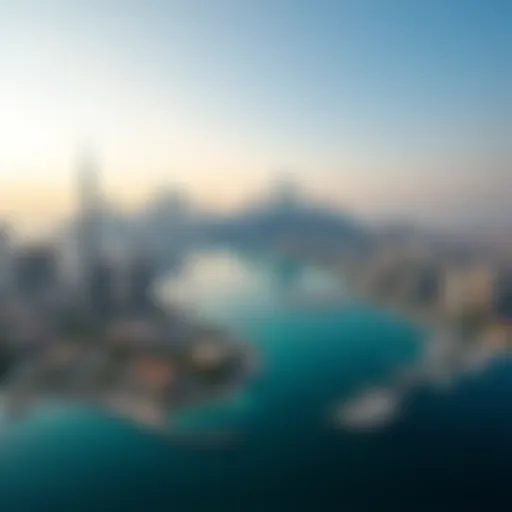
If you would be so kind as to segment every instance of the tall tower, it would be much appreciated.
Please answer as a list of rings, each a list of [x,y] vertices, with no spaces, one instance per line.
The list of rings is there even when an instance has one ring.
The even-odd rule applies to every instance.
[[[102,241],[102,213],[103,208],[101,195],[99,187],[99,166],[91,153],[86,153],[81,158],[79,162],[78,173],[78,190],[77,243],[79,267],[79,271],[85,279],[90,273],[93,267],[100,257]]]
[[[0,298],[6,295],[10,291],[10,287],[12,275],[11,262],[12,264],[12,250],[10,244],[10,236],[9,230],[6,224],[0,222]]]

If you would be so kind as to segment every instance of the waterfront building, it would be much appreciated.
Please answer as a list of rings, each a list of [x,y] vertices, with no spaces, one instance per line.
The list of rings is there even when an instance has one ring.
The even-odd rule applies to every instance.
[[[141,389],[154,395],[163,395],[167,394],[175,379],[175,371],[174,366],[170,359],[159,356],[153,356],[149,354],[136,356],[131,365],[131,376]]]
[[[490,313],[492,309],[493,303],[495,276],[492,266],[488,265],[472,265],[465,268],[448,268],[445,273],[444,279],[443,302],[443,307],[448,314],[458,314],[471,311],[473,312]]]

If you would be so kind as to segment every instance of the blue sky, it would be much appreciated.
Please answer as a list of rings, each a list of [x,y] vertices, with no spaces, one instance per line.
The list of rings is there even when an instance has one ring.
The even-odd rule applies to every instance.
[[[507,1],[441,0],[257,0],[103,1],[0,0],[0,60],[3,78],[0,84],[0,134],[5,143],[0,151],[1,184],[13,200],[3,208],[31,218],[43,212],[54,217],[70,208],[73,160],[81,140],[94,140],[105,169],[106,187],[121,202],[134,205],[163,183],[181,182],[199,198],[222,209],[239,203],[283,169],[294,174],[312,193],[333,204],[340,204],[364,215],[405,216],[440,222],[509,215],[507,189],[512,184],[504,145],[511,136],[510,113],[512,3]]]

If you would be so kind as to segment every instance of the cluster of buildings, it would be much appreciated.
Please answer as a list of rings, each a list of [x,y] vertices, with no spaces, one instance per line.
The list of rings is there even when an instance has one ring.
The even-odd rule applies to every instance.
[[[1,307],[0,320],[3,333],[8,335],[15,348],[46,339],[40,325],[45,324],[50,331],[74,322],[77,327],[81,324],[100,328],[106,323],[122,317],[147,316],[155,306],[151,291],[156,272],[149,254],[142,250],[108,253],[103,234],[103,207],[97,182],[97,171],[89,163],[81,170],[80,191],[80,207],[78,211],[74,233],[65,243],[50,242],[18,245],[11,238],[7,228],[0,230],[0,295]]]
[[[104,204],[99,190],[97,169],[89,159],[80,169],[79,206],[72,240],[68,240],[64,252],[59,244],[17,245],[11,243],[7,229],[0,232],[0,363],[3,367],[3,387],[8,393],[11,412],[26,411],[32,402],[52,398],[85,399],[151,425],[163,425],[167,414],[174,406],[214,395],[243,376],[248,361],[246,347],[223,332],[188,318],[184,313],[163,307],[151,291],[158,271],[153,255],[143,243],[110,251],[105,243]]]
[[[359,262],[357,277],[364,294],[380,302],[396,306],[426,318],[452,326],[468,336],[481,334],[490,335],[501,342],[508,343],[512,341],[512,268],[501,261],[496,253],[481,253],[468,247],[459,252],[454,252],[446,245],[425,243],[421,245],[413,244],[388,245],[378,248],[363,262]]]

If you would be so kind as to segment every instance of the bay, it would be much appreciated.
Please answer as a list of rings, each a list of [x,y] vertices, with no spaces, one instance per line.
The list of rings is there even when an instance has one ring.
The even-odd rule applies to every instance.
[[[370,306],[352,301],[348,294],[332,294],[343,287],[342,279],[301,263],[217,251],[192,254],[180,273],[163,282],[160,291],[166,299],[193,308],[197,315],[223,323],[254,346],[260,361],[260,371],[232,396],[178,413],[170,436],[161,436],[79,405],[36,410],[31,419],[15,428],[3,425],[0,434],[0,508],[7,511],[38,510],[146,510],[150,511],[241,510],[417,510],[434,506],[487,504],[509,498],[508,477],[512,452],[512,416],[509,405],[512,398],[512,375],[510,362],[503,357],[479,377],[462,378],[448,390],[416,388],[389,425],[361,431],[347,429],[335,421],[332,412],[363,390],[387,386],[399,371],[421,358],[425,333],[410,323]],[[326,301],[315,300],[324,291],[333,298]],[[288,299],[316,296],[314,302]]]

